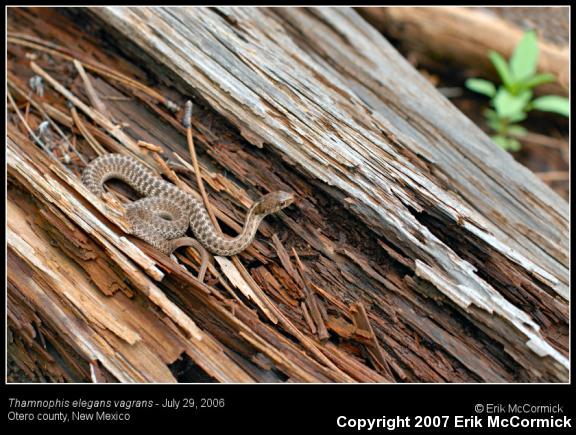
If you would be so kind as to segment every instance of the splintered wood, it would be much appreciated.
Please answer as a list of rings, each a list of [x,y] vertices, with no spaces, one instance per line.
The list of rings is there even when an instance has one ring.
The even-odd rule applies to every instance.
[[[8,9],[8,299],[9,353],[30,377],[50,382],[194,382],[175,366],[190,365],[217,382],[565,382],[568,378],[568,205],[490,142],[488,138],[436,92],[389,44],[351,9],[179,8],[103,8],[87,9]],[[240,232],[249,206],[264,193],[283,189],[297,195],[294,205],[265,219],[251,248],[232,258],[211,257],[203,280],[198,280],[199,256],[192,250],[177,252],[177,262],[130,235],[122,204],[137,197],[121,183],[111,182],[105,198],[96,198],[81,184],[80,175],[87,162],[108,151],[130,154],[198,198],[203,185],[209,205],[224,234]],[[114,37],[120,52],[110,53],[103,42],[74,23],[79,14]],[[61,129],[58,141],[38,136],[40,124],[48,120],[51,129]],[[184,101],[195,101],[189,132],[181,123]],[[43,95],[30,91],[29,80],[35,76],[44,82]],[[159,84],[144,83],[143,78],[156,74]],[[153,29],[172,28],[161,37]]]

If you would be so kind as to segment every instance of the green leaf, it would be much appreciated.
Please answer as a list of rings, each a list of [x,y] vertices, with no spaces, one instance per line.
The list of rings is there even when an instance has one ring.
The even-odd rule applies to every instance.
[[[533,100],[531,104],[531,108],[544,111],[557,113],[565,116],[569,117],[570,113],[569,100],[566,98],[558,96],[549,95],[540,97]]]
[[[506,149],[507,143],[507,139],[505,136],[501,135],[493,135],[495,136],[491,136],[491,139],[502,148],[505,149]]]
[[[497,113],[500,118],[518,118],[522,112],[523,113],[526,106],[529,102],[532,96],[532,91],[525,91],[519,95],[513,95],[504,88],[500,88],[496,96],[492,101]]]
[[[516,114],[509,117],[508,120],[510,123],[520,122],[526,119],[527,117],[526,113],[524,112],[520,112]]]
[[[500,135],[496,135],[491,137],[493,141],[503,149],[505,150],[512,151],[518,151],[521,147],[520,143],[515,139],[506,137],[507,136]]]
[[[489,120],[496,120],[498,119],[498,115],[497,114],[494,110],[486,108],[483,112],[484,116]]]
[[[473,91],[487,96],[491,98],[496,95],[496,89],[495,85],[491,82],[486,80],[474,78],[466,79],[465,85],[467,88]]]
[[[513,138],[508,138],[508,150],[514,152],[518,151],[521,149],[521,145],[519,141]]]
[[[483,112],[483,113],[486,118],[488,126],[494,131],[498,133],[499,133],[503,130],[503,126],[502,121],[494,110],[486,108]]]
[[[503,83],[506,87],[510,87],[513,83],[513,79],[507,63],[505,59],[498,53],[491,50],[488,55],[493,64],[497,71]]]
[[[499,133],[505,133],[504,131],[504,127],[501,122],[501,121],[497,119],[498,120],[489,120],[487,123],[488,125],[494,132]]]
[[[536,33],[533,31],[526,31],[516,47],[510,59],[510,71],[514,82],[519,82],[527,79],[535,74],[539,52]]]
[[[507,129],[507,131],[510,135],[511,134],[518,136],[523,136],[527,133],[527,129],[519,125],[509,125]]]
[[[530,77],[520,83],[520,86],[524,89],[528,89],[533,88],[542,84],[547,83],[554,82],[556,79],[553,74],[540,74]]]

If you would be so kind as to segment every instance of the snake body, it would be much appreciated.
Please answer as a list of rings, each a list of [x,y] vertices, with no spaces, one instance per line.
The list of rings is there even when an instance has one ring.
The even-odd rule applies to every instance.
[[[185,234],[189,226],[197,241],[209,251],[217,255],[230,256],[239,253],[248,247],[253,240],[259,225],[264,217],[290,205],[294,199],[293,194],[279,191],[266,194],[249,209],[243,228],[239,235],[233,238],[217,233],[202,202],[183,190],[159,177],[134,158],[119,154],[106,154],[95,159],[86,167],[82,175],[82,181],[92,193],[100,197],[104,192],[104,183],[110,179],[119,179],[133,188],[142,198],[127,205],[126,210],[126,217],[132,228],[132,233],[168,255],[180,246],[187,245]]]

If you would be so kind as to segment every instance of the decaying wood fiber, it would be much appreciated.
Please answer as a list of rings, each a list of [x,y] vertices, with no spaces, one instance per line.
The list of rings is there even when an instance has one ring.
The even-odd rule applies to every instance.
[[[177,8],[105,8],[72,11],[12,9],[9,15],[9,89],[21,108],[29,101],[28,122],[36,127],[42,120],[38,105],[75,139],[71,164],[34,144],[14,112],[8,126],[8,310],[17,364],[52,381],[99,379],[126,382],[167,382],[208,379],[224,382],[563,382],[568,380],[568,204],[496,146],[413,69],[380,34],[351,9]],[[196,102],[193,124],[202,175],[218,218],[233,232],[237,231],[251,202],[265,192],[282,189],[297,194],[296,205],[266,219],[253,246],[235,259],[215,258],[205,283],[196,280],[197,258],[178,253],[182,266],[126,234],[121,205],[94,198],[81,184],[78,174],[99,149],[94,140],[107,152],[131,153],[159,173],[167,173],[153,152],[137,144],[139,140],[162,147],[161,158],[175,160],[189,169],[177,175],[191,189],[197,192],[183,128],[157,94],[160,88],[179,104],[192,97]],[[82,78],[73,74],[70,58],[78,58],[108,113],[92,100]],[[145,71],[163,82],[142,88],[101,72],[101,65],[145,83]],[[100,39],[79,38],[93,25],[102,28],[120,51],[114,55]],[[45,78],[46,96],[30,95],[26,82],[35,73]],[[53,54],[32,45],[40,40],[58,45]],[[190,378],[178,371],[183,363],[203,375]],[[119,197],[133,198],[128,190],[115,189]],[[38,53],[32,63],[25,53]],[[76,118],[65,101],[75,105]]]

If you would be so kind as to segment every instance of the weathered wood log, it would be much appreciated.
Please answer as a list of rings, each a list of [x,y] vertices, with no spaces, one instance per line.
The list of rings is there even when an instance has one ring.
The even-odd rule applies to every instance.
[[[156,73],[165,83],[198,100],[194,123],[202,172],[218,217],[234,230],[258,192],[289,189],[298,195],[297,205],[267,221],[254,248],[240,255],[241,263],[217,258],[207,284],[199,283],[191,273],[134,238],[125,236],[121,208],[100,201],[88,193],[73,170],[53,159],[18,130],[18,121],[9,126],[8,171],[11,182],[8,249],[11,329],[18,342],[33,348],[38,331],[52,342],[61,340],[67,360],[49,373],[52,380],[62,380],[62,365],[81,379],[88,379],[88,363],[97,360],[109,380],[127,381],[176,380],[166,367],[184,354],[210,378],[218,381],[415,382],[567,381],[568,373],[568,205],[531,173],[498,148],[415,71],[372,27],[350,9],[158,8],[107,8],[75,10],[93,26],[96,20],[134,60],[133,65],[83,40],[83,51],[95,53],[134,75],[136,64]],[[44,77],[51,92],[50,100],[32,99],[66,126],[66,111],[62,96],[80,98],[76,108],[96,124],[95,132],[109,133],[105,149],[132,153],[161,173],[157,160],[134,144],[139,140],[159,145],[188,161],[182,126],[141,89],[118,87],[136,98],[137,102],[105,101],[112,118],[131,124],[122,135],[88,101],[80,87],[66,91],[39,63],[28,67]],[[21,64],[10,75],[10,90],[22,100],[23,47],[31,47],[31,38],[17,34],[37,18],[23,10],[12,13],[11,53]],[[92,83],[101,97],[118,95],[113,78]],[[49,33],[63,17],[47,11],[36,31]],[[99,72],[93,60],[74,53],[88,71]],[[94,155],[84,140],[78,140],[79,154]],[[65,25],[64,41],[82,30]],[[188,268],[197,269],[193,261],[178,255]],[[36,223],[22,218],[27,215],[42,216]],[[83,285],[69,291],[75,279]]]
[[[486,54],[492,49],[509,59],[524,31],[508,21],[477,8],[463,7],[408,7],[363,7],[358,10],[368,21],[383,32],[405,42],[406,47],[419,53],[426,59],[436,59],[435,63],[448,61],[466,68],[480,71],[487,77],[497,78],[495,70]],[[546,42],[541,37],[538,43],[539,51],[538,71],[555,74],[558,83],[546,85],[544,92],[568,95],[569,83],[569,47]]]

